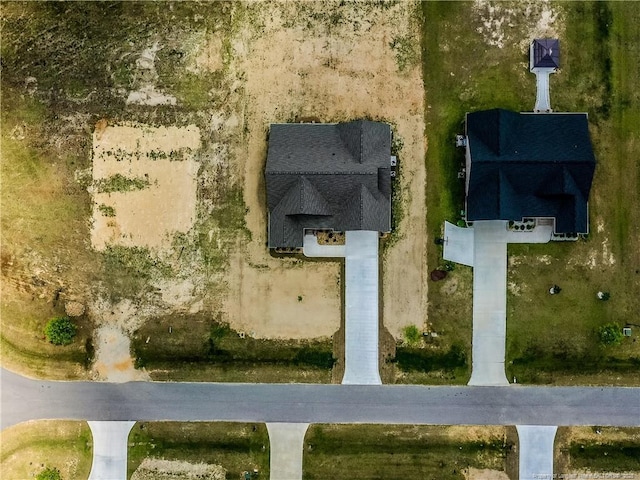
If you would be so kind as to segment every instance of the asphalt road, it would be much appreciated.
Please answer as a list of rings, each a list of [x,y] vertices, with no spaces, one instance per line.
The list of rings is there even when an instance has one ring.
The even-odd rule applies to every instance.
[[[1,428],[32,419],[58,419],[135,421],[222,421],[312,423],[384,423],[454,425],[573,425],[640,426],[640,388],[568,387],[542,387],[506,386],[502,387],[385,385],[379,386],[287,384],[241,384],[134,382],[119,384],[91,382],[62,382],[31,380],[1,369]]]

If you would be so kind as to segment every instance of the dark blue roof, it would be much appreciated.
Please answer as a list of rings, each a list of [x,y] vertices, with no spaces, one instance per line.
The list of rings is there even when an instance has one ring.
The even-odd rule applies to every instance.
[[[537,67],[550,68],[559,68],[559,54],[560,56],[559,40],[555,39],[535,39],[532,44],[532,50],[533,58],[531,59],[532,63],[531,67],[533,68]]]
[[[595,159],[590,140],[586,114],[524,114],[498,109],[467,114],[467,135],[471,158],[467,196],[467,220],[519,220],[525,217],[555,217],[557,233],[582,232],[588,231],[587,203],[595,167]]]

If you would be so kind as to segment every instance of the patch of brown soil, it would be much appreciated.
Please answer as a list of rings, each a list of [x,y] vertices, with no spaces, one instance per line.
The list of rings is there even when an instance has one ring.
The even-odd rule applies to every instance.
[[[94,203],[91,238],[93,249],[102,250],[108,245],[141,246],[166,249],[174,232],[187,232],[194,223],[196,211],[196,180],[198,165],[191,157],[192,153],[200,147],[200,133],[197,127],[162,127],[156,128],[143,125],[104,126],[104,121],[99,121],[93,139],[93,182],[106,181],[119,175],[128,179],[144,179],[148,184],[146,188],[126,191],[100,192],[94,185],[93,197]],[[105,213],[105,208],[110,209],[112,213]]]

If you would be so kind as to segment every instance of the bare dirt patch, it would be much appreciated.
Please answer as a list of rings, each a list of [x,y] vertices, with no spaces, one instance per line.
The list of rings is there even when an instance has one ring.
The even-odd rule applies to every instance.
[[[140,465],[132,475],[130,480],[166,480],[179,479],[224,480],[226,477],[226,470],[221,466],[202,463],[197,464],[184,461],[173,461],[161,459],[147,458]]]
[[[506,472],[499,471],[490,469],[483,469],[469,468],[465,475],[465,480],[509,480],[509,477]]]
[[[404,218],[397,228],[399,240],[385,254],[383,283],[385,326],[398,337],[404,324],[424,321],[427,289],[424,263],[426,246],[424,186],[425,181],[423,99],[417,26],[412,23],[413,4],[378,5],[355,3],[284,2],[252,5],[253,26],[259,26],[259,34],[247,29],[240,31],[232,43],[235,59],[231,69],[245,79],[242,109],[245,113],[246,148],[241,156],[240,173],[244,180],[244,198],[248,208],[246,222],[252,240],[232,258],[228,275],[230,293],[225,308],[231,322],[252,330],[259,336],[315,337],[332,333],[339,328],[340,308],[339,264],[289,261],[270,257],[266,247],[266,207],[264,169],[269,124],[313,117],[325,122],[345,121],[356,118],[372,118],[393,123],[395,136],[405,143],[399,155],[402,170],[401,183]]]
[[[108,325],[103,325],[96,330],[95,334],[96,360],[93,366],[93,370],[95,379],[113,382],[124,382],[138,380],[150,380],[149,376],[142,370],[135,369],[133,360],[130,351],[130,340],[126,333],[116,326]]]
[[[106,126],[102,123],[98,125],[93,137],[93,210],[92,247],[102,251],[107,245],[142,246],[157,248],[168,247],[173,233],[189,231],[195,219],[197,163],[190,156],[200,145],[200,133],[198,127],[161,127],[157,128],[141,125],[130,125]]]

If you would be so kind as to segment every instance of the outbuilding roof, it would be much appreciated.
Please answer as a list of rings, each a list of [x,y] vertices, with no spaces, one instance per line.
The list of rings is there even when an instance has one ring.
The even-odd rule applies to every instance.
[[[269,213],[269,247],[302,247],[304,229],[367,230],[386,232],[390,230],[391,181],[390,172],[391,133],[389,125],[379,122],[360,120],[337,124],[272,124],[270,129],[266,171],[267,198]]]
[[[532,43],[532,56],[531,61],[532,63],[531,68],[559,68],[560,64],[559,60],[560,54],[559,39],[535,39]]]
[[[471,158],[467,192],[467,219],[471,221],[478,220],[520,220],[525,217],[555,217],[557,233],[583,233],[588,231],[587,204],[595,167],[595,159],[590,140],[586,114],[535,114],[517,113],[500,109],[468,113],[466,123],[469,153]]]

